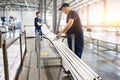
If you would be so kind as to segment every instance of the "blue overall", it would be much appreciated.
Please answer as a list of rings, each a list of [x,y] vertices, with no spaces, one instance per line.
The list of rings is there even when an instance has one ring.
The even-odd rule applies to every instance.
[[[74,46],[75,50],[75,53],[80,59],[82,56],[84,46],[84,42],[83,33],[82,31],[82,34],[78,35],[80,34],[74,34],[75,38],[74,36],[74,40],[75,42],[74,43],[76,44],[72,45],[72,37],[70,36],[69,35],[67,39],[68,41],[68,45],[71,50],[72,50],[72,46]]]
[[[84,39],[82,27],[79,16],[78,16],[77,12],[76,12],[72,10],[68,13],[67,17],[67,21],[66,22],[70,21],[68,20],[70,19],[74,19],[74,21],[72,25],[68,31],[66,33],[68,37],[67,39],[68,41],[68,45],[71,50],[72,50],[72,46],[74,46],[76,56],[77,55],[80,59],[82,56],[84,45]],[[75,37],[75,41],[74,39],[75,43],[74,41],[75,45],[72,45],[72,37],[71,39],[70,35],[74,35]]]
[[[37,22],[42,23],[42,19],[41,19],[37,17],[36,17],[34,21],[35,29],[35,33],[36,31],[40,33],[38,34],[42,36],[42,33],[41,26],[39,26],[38,27]]]

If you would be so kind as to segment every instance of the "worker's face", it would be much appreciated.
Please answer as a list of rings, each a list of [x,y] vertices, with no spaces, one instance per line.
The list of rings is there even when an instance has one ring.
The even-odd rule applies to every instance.
[[[40,13],[39,14],[38,12],[37,17],[40,17]]]
[[[60,10],[63,12],[66,14],[67,14],[67,7],[64,7]]]

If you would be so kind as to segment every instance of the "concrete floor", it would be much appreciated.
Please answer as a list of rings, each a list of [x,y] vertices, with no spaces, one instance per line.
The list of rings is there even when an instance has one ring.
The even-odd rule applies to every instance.
[[[86,62],[86,64],[87,64],[96,72],[101,76],[103,80],[120,80],[120,55],[116,55],[116,52],[110,51],[102,51],[105,49],[101,48],[100,49],[99,53],[97,50],[97,47],[92,48],[94,47],[90,44],[86,44],[85,46],[84,53],[82,59],[82,60]]]
[[[120,80],[120,55],[115,56],[115,52],[109,51],[103,51],[98,52],[96,47],[93,48],[92,45],[87,43],[85,46],[83,54],[82,59],[87,64],[97,73],[101,76],[103,80]],[[55,48],[50,48],[50,43],[47,41],[44,42],[44,39],[41,44],[41,54],[42,58],[41,63],[41,71],[40,69],[41,75],[40,74],[41,80],[72,80],[71,77],[71,76],[66,75],[61,67],[61,61],[59,57],[60,56],[56,54],[58,53],[53,49]],[[28,52],[25,58],[24,65],[18,80],[38,80],[38,74],[37,61],[37,57],[35,52],[34,41],[36,40],[32,39],[27,39],[28,47]],[[102,48],[100,49],[102,50]]]
[[[39,79],[44,80],[71,80],[70,77],[72,76],[69,76],[63,72],[63,70],[61,66],[61,60],[55,49],[51,47],[50,49],[50,43],[46,41],[45,42],[43,41],[42,40],[41,49],[41,64],[40,75],[41,73],[40,77],[42,77]],[[26,56],[25,59],[23,66],[23,68],[21,72],[18,80],[38,80],[38,75],[37,60],[37,56],[35,52],[35,46],[34,48],[35,42],[34,44],[35,39],[29,39],[27,40],[28,46],[27,44],[28,48],[28,51]],[[42,43],[44,42],[44,44]]]

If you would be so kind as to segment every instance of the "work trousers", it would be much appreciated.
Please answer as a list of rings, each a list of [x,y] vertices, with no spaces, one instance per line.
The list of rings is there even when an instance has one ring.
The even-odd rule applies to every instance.
[[[42,40],[42,30],[40,29],[35,29],[35,32],[38,32],[40,36],[40,40]]]
[[[72,51],[72,47],[73,45],[74,46],[76,56],[77,55],[80,59],[82,56],[84,45],[84,41],[83,32],[80,34],[73,34],[74,36],[74,42],[75,40],[74,45],[73,44],[72,46],[72,37],[70,36],[67,38],[68,46]]]

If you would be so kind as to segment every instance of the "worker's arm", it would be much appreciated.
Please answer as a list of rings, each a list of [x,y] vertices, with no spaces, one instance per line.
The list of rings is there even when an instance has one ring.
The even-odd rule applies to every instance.
[[[38,26],[42,26],[42,23],[37,22],[37,24]]]
[[[73,25],[74,21],[74,19],[69,19],[68,23],[66,25],[63,30],[62,30],[58,33],[56,37],[59,38],[60,38],[62,33],[66,33],[69,28]]]

